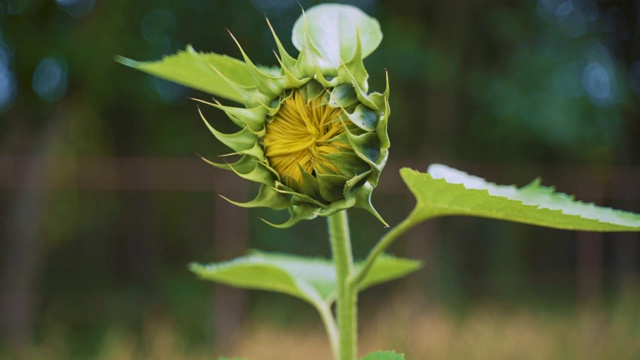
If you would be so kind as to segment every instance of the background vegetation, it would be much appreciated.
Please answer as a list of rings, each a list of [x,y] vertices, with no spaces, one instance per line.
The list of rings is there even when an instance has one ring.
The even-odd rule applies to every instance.
[[[324,222],[318,220],[283,231],[270,228],[258,219],[279,217],[269,211],[235,209],[216,194],[242,200],[257,189],[201,162],[195,153],[213,158],[228,151],[206,131],[190,98],[206,95],[130,70],[112,61],[115,53],[141,60],[156,59],[192,44],[198,50],[240,55],[225,28],[236,36],[255,62],[275,65],[274,44],[263,16],[267,16],[284,41],[301,10],[320,1],[230,0],[193,0],[183,1],[7,0],[0,2],[0,320],[1,357],[84,359],[170,358],[236,354],[256,359],[275,358],[268,346],[291,343],[291,359],[302,351],[329,350],[320,333],[305,330],[319,324],[307,305],[280,295],[240,292],[198,281],[186,269],[187,262],[228,259],[252,248],[328,257]],[[347,0],[380,20],[385,37],[380,49],[367,59],[372,88],[383,89],[385,68],[391,78],[391,158],[373,202],[392,225],[414,205],[396,173],[402,165],[424,170],[430,162],[442,162],[498,182],[524,184],[541,174],[543,183],[599,204],[640,212],[640,5],[633,1],[560,0],[471,2]],[[540,353],[539,358],[591,357],[631,357],[640,355],[640,312],[636,288],[640,257],[640,235],[573,233],[477,219],[456,218],[433,221],[411,232],[393,250],[399,254],[424,260],[426,269],[397,285],[371,289],[362,296],[364,347],[406,349],[410,358],[495,358]],[[361,257],[383,231],[365,213],[353,212],[355,253]],[[203,108],[211,122],[228,123],[222,113]]]

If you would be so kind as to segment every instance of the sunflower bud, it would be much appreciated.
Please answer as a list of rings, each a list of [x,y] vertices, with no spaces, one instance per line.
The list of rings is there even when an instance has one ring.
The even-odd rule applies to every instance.
[[[367,210],[384,222],[372,205],[370,199],[388,156],[389,141],[387,131],[389,85],[383,93],[368,93],[368,75],[362,60],[377,48],[382,38],[378,22],[358,9],[347,5],[326,4],[314,7],[303,14],[294,25],[292,41],[300,53],[296,59],[287,53],[268,21],[278,49],[276,56],[280,69],[255,66],[237,41],[243,61],[216,54],[197,53],[191,48],[155,63],[142,63],[120,58],[124,64],[236,102],[243,103],[243,107],[225,106],[218,102],[199,101],[224,111],[241,130],[232,134],[221,133],[203,119],[215,137],[233,150],[240,159],[231,163],[208,162],[216,167],[232,171],[242,178],[260,183],[261,187],[256,198],[246,203],[230,202],[245,207],[266,207],[290,210],[290,219],[277,227],[288,227],[301,220],[324,216],[355,206]],[[182,71],[169,71],[180,66]]]

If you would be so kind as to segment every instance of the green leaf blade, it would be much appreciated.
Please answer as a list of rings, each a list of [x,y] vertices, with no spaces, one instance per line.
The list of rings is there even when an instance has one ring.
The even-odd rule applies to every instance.
[[[640,231],[640,215],[624,211],[601,207],[576,201],[568,195],[554,192],[552,188],[540,186],[537,181],[519,189],[512,186],[503,186],[490,183],[485,180],[439,164],[430,166],[428,173],[422,173],[406,168],[401,170],[401,176],[417,199],[417,206],[410,215],[410,219],[417,223],[436,216],[459,215],[476,216],[569,230],[598,231]]]
[[[240,288],[278,292],[300,298],[313,304],[317,304],[330,296],[334,289],[335,276],[332,270],[331,263],[323,259],[313,259],[290,255],[280,254],[271,254],[260,252],[254,252],[248,255],[224,262],[205,265],[194,263],[189,266],[190,270],[197,274],[200,278]]]
[[[235,87],[250,87],[255,86],[249,67],[243,61],[224,55],[213,53],[202,53],[196,51],[189,45],[186,49],[173,55],[165,56],[160,61],[140,62],[119,56],[115,59],[122,64],[161,78],[170,81],[239,103],[243,103],[244,99]]]
[[[416,260],[395,257],[390,255],[382,254],[376,260],[370,271],[367,274],[362,281],[359,286],[360,291],[375,285],[387,282],[404,277],[420,269],[422,264]],[[359,263],[355,265],[356,271],[363,265]]]
[[[404,354],[399,354],[394,351],[388,351],[380,352],[381,351],[377,352],[371,353],[360,359],[363,360],[405,360],[405,358]]]
[[[330,303],[334,301],[337,289],[336,275],[334,265],[331,260],[319,258],[313,258],[287,254],[278,254],[255,251],[247,255],[228,261],[206,265],[195,263],[189,265],[190,270],[197,274],[200,278],[240,288],[278,292],[297,297],[316,305],[323,302]],[[359,290],[403,277],[419,269],[421,265],[419,261],[394,257],[382,254],[378,259],[360,285]],[[362,263],[356,263],[356,268],[361,267]]]

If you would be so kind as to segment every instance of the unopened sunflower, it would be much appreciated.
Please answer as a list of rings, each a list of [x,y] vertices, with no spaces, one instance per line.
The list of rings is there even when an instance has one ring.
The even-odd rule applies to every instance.
[[[237,41],[243,61],[213,53],[198,53],[192,47],[156,62],[144,63],[118,58],[124,64],[152,74],[245,105],[241,107],[226,106],[218,102],[199,101],[224,111],[240,129],[234,134],[223,134],[204,120],[214,136],[233,150],[238,159],[228,163],[208,162],[214,166],[232,171],[241,177],[261,184],[258,197],[246,203],[232,203],[246,207],[267,207],[279,210],[288,209],[291,217],[284,223],[275,226],[288,227],[303,219],[326,216],[351,207],[364,208],[385,223],[371,204],[371,193],[377,183],[388,156],[389,141],[387,131],[389,86],[383,93],[369,92],[363,59],[376,49],[383,37],[378,22],[355,7],[344,5],[327,4],[314,7],[302,14],[294,26],[292,40],[299,52],[297,59],[289,55],[270,25],[277,47],[278,69],[255,66]]]

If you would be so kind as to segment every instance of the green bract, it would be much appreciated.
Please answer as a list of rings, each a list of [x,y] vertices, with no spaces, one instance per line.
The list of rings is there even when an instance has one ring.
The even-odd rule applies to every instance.
[[[265,68],[254,64],[237,41],[243,61],[222,55],[198,53],[192,47],[156,62],[138,62],[123,58],[118,59],[121,63],[149,73],[245,105],[241,107],[226,106],[218,102],[199,101],[224,111],[241,130],[232,134],[221,133],[208,123],[208,127],[216,138],[232,149],[239,159],[230,163],[208,162],[216,167],[233,171],[241,177],[262,184],[258,196],[247,203],[232,203],[245,207],[266,207],[289,210],[290,218],[285,223],[274,226],[288,227],[301,220],[324,216],[355,206],[367,210],[385,223],[371,204],[371,195],[388,157],[389,139],[387,133],[387,123],[390,112],[388,102],[389,90],[388,81],[384,93],[369,92],[363,59],[377,48],[382,38],[379,23],[355,7],[335,4],[325,4],[311,8],[298,19],[294,26],[292,40],[299,52],[297,59],[288,54],[270,25],[277,47],[279,69]],[[306,150],[292,149],[291,133],[300,138],[299,147],[307,146]],[[297,114],[299,123],[289,122]]]

